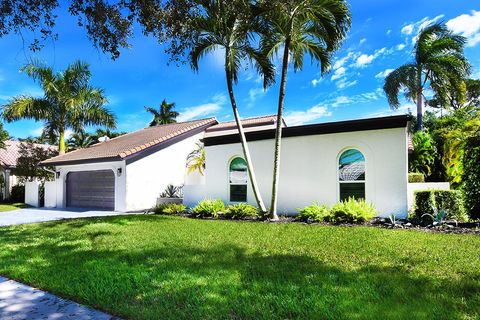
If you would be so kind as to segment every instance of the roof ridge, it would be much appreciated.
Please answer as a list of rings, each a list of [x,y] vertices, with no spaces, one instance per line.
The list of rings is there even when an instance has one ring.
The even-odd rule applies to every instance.
[[[277,117],[277,114],[270,114],[272,115],[257,116],[245,118],[240,119],[240,121],[251,120],[256,119],[269,118],[273,117]],[[235,122],[235,120],[231,120],[229,121],[221,122],[218,124],[223,124],[231,122]]]

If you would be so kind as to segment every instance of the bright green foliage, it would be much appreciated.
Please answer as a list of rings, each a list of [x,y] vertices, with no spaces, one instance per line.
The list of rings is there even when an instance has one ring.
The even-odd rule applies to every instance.
[[[321,205],[317,203],[313,203],[312,205],[304,207],[305,208],[298,208],[297,210],[299,213],[296,218],[297,220],[309,222],[321,222],[327,220],[329,220],[330,216],[330,212],[327,206],[325,205]]]
[[[463,178],[464,184],[463,188],[465,199],[465,207],[470,218],[475,220],[480,219],[480,134],[467,138],[465,145],[465,150],[463,160]]]
[[[441,211],[446,212],[446,219],[460,221],[466,221],[468,218],[465,213],[462,194],[460,191],[454,190],[429,190],[425,191],[416,191],[414,195],[415,198],[414,203],[414,217],[421,220],[423,215],[427,215],[434,216]]]
[[[222,200],[218,199],[210,200],[212,199],[206,199],[197,204],[197,206],[193,208],[192,213],[193,217],[219,217],[217,216],[225,211],[225,205]]]
[[[425,182],[425,177],[423,173],[411,172],[408,175],[408,182],[411,183],[421,183]]]
[[[422,131],[417,131],[413,136],[412,140],[414,149],[412,154],[410,154],[409,159],[409,171],[421,173],[425,176],[429,176],[431,174],[436,155],[437,153],[435,144],[431,136],[428,132]]]
[[[223,214],[224,217],[230,219],[241,219],[249,217],[257,217],[259,213],[259,212],[258,208],[249,204],[245,203],[239,203],[237,204],[229,205]]]
[[[348,200],[339,202],[334,205],[330,210],[331,218],[334,222],[341,223],[361,223],[372,219],[378,214],[374,207],[370,204],[363,200],[356,200],[353,198],[349,198]]]
[[[480,237],[476,235],[428,233],[411,230],[395,230],[362,226],[348,227],[276,223],[237,223],[232,221],[191,219],[176,216],[135,215],[60,221],[0,228],[0,274],[86,305],[100,309],[125,319],[403,319],[478,319],[480,315],[480,255]]]
[[[187,209],[186,205],[175,203],[163,203],[155,206],[152,210],[155,214],[173,215],[176,214],[184,213]]]

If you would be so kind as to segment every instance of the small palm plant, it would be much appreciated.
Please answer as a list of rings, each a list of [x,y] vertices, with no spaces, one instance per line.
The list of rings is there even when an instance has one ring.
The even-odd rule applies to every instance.
[[[21,69],[41,85],[45,95],[39,98],[28,95],[23,95],[15,97],[2,108],[2,116],[8,122],[24,119],[32,119],[45,122],[45,130],[51,138],[54,136],[58,137],[59,154],[64,154],[66,149],[65,140],[65,131],[70,128],[77,132],[84,130],[84,126],[95,125],[100,125],[115,129],[116,123],[114,115],[103,106],[108,102],[102,89],[92,87],[89,83],[91,78],[91,74],[88,63],[77,61],[70,65],[62,72],[55,73],[53,69],[38,62],[34,62],[26,65]]]
[[[145,107],[146,111],[153,115],[153,119],[149,125],[150,127],[165,124],[176,123],[176,118],[179,114],[178,112],[174,111],[175,103],[167,103],[165,98],[162,102],[158,111],[156,109],[149,107]]]
[[[197,143],[196,147],[187,157],[187,172],[190,174],[196,171],[200,173],[202,176],[204,175],[205,167],[206,154],[205,151],[203,144],[199,143]]]

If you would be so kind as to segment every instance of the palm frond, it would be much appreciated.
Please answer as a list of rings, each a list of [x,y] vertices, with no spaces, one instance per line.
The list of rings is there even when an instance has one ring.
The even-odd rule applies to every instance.
[[[401,89],[406,89],[410,97],[415,97],[418,89],[417,88],[418,79],[417,78],[417,66],[413,64],[407,64],[398,68],[389,74],[385,79],[384,86],[383,88],[386,95],[389,103],[391,107],[395,109],[399,107],[400,105],[398,96]]]

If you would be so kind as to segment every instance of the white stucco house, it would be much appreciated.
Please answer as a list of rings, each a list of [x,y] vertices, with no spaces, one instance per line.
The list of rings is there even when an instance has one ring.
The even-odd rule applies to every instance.
[[[395,215],[406,216],[408,206],[408,152],[409,148],[408,125],[411,117],[407,115],[307,125],[284,127],[282,140],[280,181],[278,203],[279,213],[288,214],[295,214],[297,208],[309,205],[313,202],[330,205],[349,197],[362,198],[374,205],[381,216]],[[189,206],[195,205],[198,201],[208,198],[219,198],[227,203],[246,202],[255,204],[239,139],[234,123],[223,123],[207,128],[203,139],[206,155],[206,168],[204,177],[187,178],[184,189],[184,203]],[[245,129],[260,190],[266,204],[270,203],[271,193],[275,116],[270,116],[244,120]]]
[[[51,203],[58,208],[74,207],[102,209],[120,211],[137,211],[153,207],[160,193],[165,189],[168,184],[183,185],[186,171],[186,157],[194,149],[208,127],[218,124],[214,117],[200,120],[170,124],[147,128],[111,139],[94,145],[88,148],[76,150],[44,161],[41,165],[55,167],[55,181],[46,185],[46,202]]]

